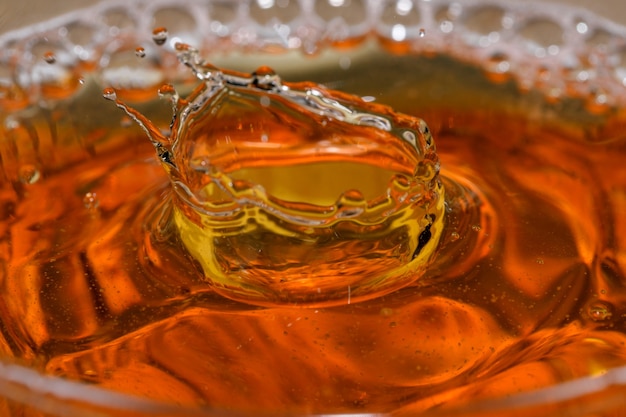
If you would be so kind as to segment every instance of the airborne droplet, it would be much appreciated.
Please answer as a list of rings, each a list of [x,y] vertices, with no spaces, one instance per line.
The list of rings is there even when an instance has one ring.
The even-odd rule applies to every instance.
[[[135,55],[139,58],[144,58],[146,55],[145,49],[142,47],[137,47],[135,50]]]
[[[54,53],[50,51],[49,51],[45,53],[44,53],[43,57],[46,63],[47,62],[48,64],[52,64],[56,63],[56,57]]]
[[[168,32],[166,28],[164,27],[158,27],[153,30],[153,35],[152,37],[154,42],[158,45],[163,45],[166,41],[168,36]]]
[[[165,98],[170,98],[170,99],[174,98],[178,96],[178,94],[175,88],[170,84],[164,84],[158,89],[158,93],[160,97]]]
[[[114,88],[110,87],[108,87],[103,90],[103,97],[108,100],[112,100],[113,101],[117,99],[117,96]]]

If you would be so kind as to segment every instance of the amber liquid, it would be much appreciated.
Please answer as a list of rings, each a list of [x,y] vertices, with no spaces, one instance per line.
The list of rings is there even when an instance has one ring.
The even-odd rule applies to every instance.
[[[20,114],[17,125],[5,122],[1,146],[4,174],[1,186],[0,317],[2,328],[1,353],[46,373],[175,404],[252,412],[347,413],[362,412],[418,412],[438,406],[453,407],[479,399],[497,398],[599,373],[626,363],[624,270],[626,190],[624,125],[621,112],[594,115],[574,100],[551,105],[539,94],[518,92],[514,82],[492,83],[482,71],[442,58],[372,56],[371,60],[352,67],[348,75],[337,77],[336,70],[299,74],[359,95],[375,95],[377,100],[426,119],[436,140],[447,196],[445,227],[434,262],[418,282],[387,295],[362,302],[322,308],[258,307],[230,300],[212,292],[195,260],[185,251],[172,221],[168,178],[154,155],[154,150],[139,130],[119,123],[119,115],[91,93],[34,116]],[[168,122],[160,103],[148,103],[144,110]],[[86,122],[76,114],[92,105],[101,117]],[[381,86],[376,71],[395,81]]]

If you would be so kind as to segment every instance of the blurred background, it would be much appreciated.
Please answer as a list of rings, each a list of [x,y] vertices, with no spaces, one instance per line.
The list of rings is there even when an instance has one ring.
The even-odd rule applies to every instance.
[[[0,0],[0,33],[16,29],[60,15],[72,10],[86,7],[104,0],[60,0],[56,1],[44,0]],[[626,23],[626,1],[620,0],[561,0],[539,1],[534,1],[541,7],[550,2],[560,3],[574,5],[586,8],[596,13],[622,23]],[[531,2],[527,0],[516,0],[520,2]]]

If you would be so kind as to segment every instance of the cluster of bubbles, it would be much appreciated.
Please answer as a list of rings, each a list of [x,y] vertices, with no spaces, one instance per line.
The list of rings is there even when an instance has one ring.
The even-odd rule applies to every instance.
[[[556,100],[563,96],[584,98],[598,111],[626,101],[626,94],[618,91],[626,82],[626,28],[577,8],[543,4],[533,7],[524,2],[511,3],[500,0],[468,0],[461,2],[450,0],[209,0],[202,2],[191,0],[114,0],[72,13],[39,25],[0,35],[0,109],[11,111],[47,100],[62,99],[73,94],[82,86],[85,75],[94,74],[103,86],[111,85],[117,88],[151,89],[181,74],[173,48],[181,42],[197,46],[205,57],[211,53],[235,49],[273,52],[298,49],[311,54],[329,46],[354,46],[373,38],[395,53],[442,53],[480,65],[496,80],[516,79],[522,89],[541,89],[547,96]],[[155,42],[149,40],[153,29]],[[144,58],[139,65],[136,57]]]

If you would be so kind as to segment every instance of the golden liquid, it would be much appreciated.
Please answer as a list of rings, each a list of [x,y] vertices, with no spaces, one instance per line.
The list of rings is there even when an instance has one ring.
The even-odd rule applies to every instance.
[[[147,140],[134,128],[120,127],[113,110],[101,110],[102,118],[88,127],[66,122],[82,106],[66,104],[33,120],[23,117],[20,125],[32,128],[5,128],[1,147],[5,175],[0,193],[2,199],[1,286],[2,353],[47,373],[176,404],[198,405],[252,412],[418,412],[438,406],[452,407],[476,400],[506,396],[601,372],[626,363],[624,316],[624,257],[626,224],[621,219],[626,210],[622,111],[595,116],[574,100],[550,105],[540,95],[518,93],[514,83],[494,84],[479,71],[444,58],[374,56],[335,83],[344,90],[365,95],[378,90],[377,100],[427,120],[436,139],[447,196],[445,228],[433,263],[417,283],[386,295],[358,303],[319,308],[257,307],[232,301],[214,293],[181,241],[168,204],[168,180]],[[340,175],[339,164],[283,168],[324,171],[323,176]],[[302,76],[331,84],[333,72],[313,72]],[[377,70],[387,74],[388,84],[371,84]],[[53,134],[41,120],[57,121]],[[239,172],[244,180],[259,168]],[[29,167],[36,167],[40,178],[34,180]],[[12,142],[18,133],[31,140]]]

